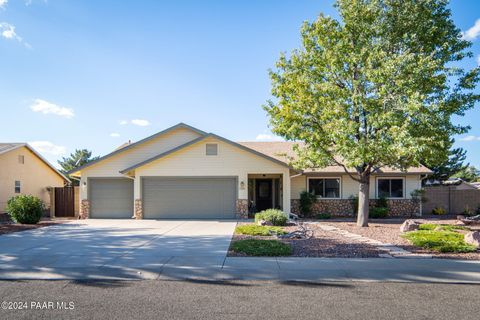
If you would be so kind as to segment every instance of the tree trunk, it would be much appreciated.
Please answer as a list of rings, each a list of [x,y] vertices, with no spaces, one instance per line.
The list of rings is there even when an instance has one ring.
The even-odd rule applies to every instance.
[[[366,177],[362,177],[359,186],[358,206],[357,221],[357,226],[364,227],[368,227],[369,205],[369,193],[370,177],[367,175]]]

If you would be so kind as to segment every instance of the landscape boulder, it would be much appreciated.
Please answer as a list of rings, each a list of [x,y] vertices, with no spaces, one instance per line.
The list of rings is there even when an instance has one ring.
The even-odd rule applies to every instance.
[[[269,221],[263,220],[259,220],[258,223],[258,225],[263,226],[273,226],[273,223]]]
[[[473,245],[477,247],[480,247],[480,231],[471,231],[473,232],[469,232],[464,235],[464,241],[469,244]]]
[[[402,233],[407,232],[414,231],[419,229],[420,223],[414,220],[410,219],[408,219],[400,226],[400,230]]]

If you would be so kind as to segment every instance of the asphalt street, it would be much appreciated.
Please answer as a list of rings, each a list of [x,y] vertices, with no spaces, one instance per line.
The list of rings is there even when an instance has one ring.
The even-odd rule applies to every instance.
[[[0,319],[317,319],[457,319],[478,319],[480,307],[480,285],[470,284],[412,283],[366,282],[283,282],[261,281],[164,281],[154,280],[132,281],[0,281],[0,293],[3,303],[0,312]]]

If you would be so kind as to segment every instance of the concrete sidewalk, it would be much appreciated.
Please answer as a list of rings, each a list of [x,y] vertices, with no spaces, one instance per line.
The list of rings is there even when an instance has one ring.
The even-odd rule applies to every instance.
[[[192,279],[209,281],[230,280],[262,280],[295,281],[343,281],[405,282],[462,283],[473,283],[480,284],[480,261],[470,261],[438,259],[383,259],[379,258],[361,259],[317,258],[263,258],[229,257],[223,259],[216,256],[204,257],[166,257],[155,264],[150,264],[145,266],[128,264],[106,265],[89,268],[69,268],[57,269],[41,268],[34,270],[0,270],[0,279],[91,279],[114,280],[138,280],[145,279],[178,280]]]

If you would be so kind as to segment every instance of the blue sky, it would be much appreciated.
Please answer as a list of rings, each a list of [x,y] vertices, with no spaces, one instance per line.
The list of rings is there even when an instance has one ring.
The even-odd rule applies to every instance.
[[[30,142],[52,163],[77,148],[88,148],[98,155],[106,154],[127,140],[138,140],[181,121],[233,140],[268,140],[272,138],[265,113],[261,107],[270,96],[270,83],[267,70],[273,66],[280,53],[299,47],[299,29],[303,21],[312,20],[321,12],[335,16],[331,1],[297,0],[147,1],[0,0],[0,108],[2,116],[0,142]],[[454,0],[451,4],[454,20],[462,30],[467,31],[474,44],[472,49],[476,57],[464,63],[473,68],[480,56],[480,1]],[[458,122],[473,126],[469,134],[457,138],[457,145],[468,149],[468,161],[480,168],[480,113],[478,106]]]

